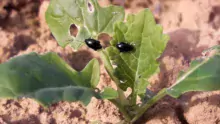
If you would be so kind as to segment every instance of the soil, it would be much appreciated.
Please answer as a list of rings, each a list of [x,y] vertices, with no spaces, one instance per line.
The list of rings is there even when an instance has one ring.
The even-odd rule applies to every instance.
[[[100,3],[103,7],[112,3],[126,7],[126,14],[131,13],[135,13],[145,8],[150,8],[154,14],[157,23],[162,25],[165,33],[170,34],[170,39],[164,52],[159,59],[161,72],[151,77],[150,80],[151,84],[149,88],[153,91],[156,92],[175,83],[179,71],[183,70],[187,70],[191,61],[197,57],[202,56],[201,51],[214,45],[220,44],[220,0],[129,0],[125,1],[121,0],[100,0]],[[83,69],[88,62],[93,58],[97,58],[100,62],[101,66],[101,77],[98,87],[102,89],[107,86],[116,87],[107,74],[97,53],[92,50],[85,47],[76,52],[71,47],[61,48],[51,34],[45,21],[44,14],[50,1],[44,0],[0,0],[0,64],[15,56],[31,52],[44,53],[50,51],[56,52],[69,64],[75,69],[79,71]],[[114,124],[122,120],[122,116],[114,105],[107,101],[93,98],[90,104],[86,107],[79,103],[75,102],[70,103],[66,102],[59,102],[46,109],[41,106],[34,100],[26,98],[22,98],[17,100],[5,99],[0,99],[0,124],[78,124],[91,123]],[[212,92],[193,92],[187,93],[176,99],[167,96],[149,109],[137,123],[158,124],[216,124],[220,123],[220,91]],[[107,41],[102,43],[108,45]]]

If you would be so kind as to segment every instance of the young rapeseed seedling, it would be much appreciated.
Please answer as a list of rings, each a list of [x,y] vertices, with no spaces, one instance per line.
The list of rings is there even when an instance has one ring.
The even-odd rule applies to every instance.
[[[148,79],[153,74],[158,73],[159,64],[156,60],[164,50],[169,39],[167,35],[163,34],[162,27],[156,24],[153,16],[150,10],[146,9],[134,15],[130,13],[124,23],[124,8],[116,6],[111,6],[104,8],[100,7],[96,0],[51,0],[46,15],[46,19],[51,31],[58,42],[62,46],[71,45],[74,49],[78,49],[85,44],[89,47],[99,52],[105,67],[109,75],[117,86],[117,91],[108,87],[100,92],[96,87],[99,81],[100,72],[99,71],[99,62],[95,59],[91,60],[87,66],[80,72],[75,71],[58,56],[54,53],[49,53],[42,55],[32,53],[16,57],[0,65],[0,97],[13,98],[17,98],[22,96],[34,98],[44,106],[48,106],[59,101],[80,101],[86,105],[90,102],[92,96],[101,99],[108,99],[119,108],[120,112],[124,115],[125,123],[133,123],[149,108],[160,99],[167,95],[177,98],[183,93],[191,91],[211,91],[220,89],[220,55],[218,50],[214,56],[193,61],[188,71],[180,74],[179,78],[173,86],[163,89],[155,95],[147,94],[152,92],[146,92],[146,88],[149,84]],[[113,39],[109,47],[103,49],[97,38],[100,33],[108,33]],[[73,24],[77,25],[79,31],[75,38],[69,34],[69,27]],[[124,92],[129,86],[133,92],[126,98]],[[139,95],[143,102],[141,105],[136,103]],[[92,7],[92,12],[88,5],[88,1]],[[112,63],[116,66],[114,69]]]

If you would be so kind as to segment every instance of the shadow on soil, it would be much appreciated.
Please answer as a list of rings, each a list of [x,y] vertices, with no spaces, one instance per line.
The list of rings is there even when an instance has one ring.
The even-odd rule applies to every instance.
[[[190,92],[188,93],[187,93],[183,95],[179,98],[180,101],[184,103],[187,103],[187,107],[185,106],[184,112],[188,112],[189,108],[195,106],[204,102],[206,102],[210,105],[218,107],[220,106],[220,92],[213,93],[211,92]],[[196,95],[199,96],[195,98],[197,99],[192,100],[193,95],[194,96]]]
[[[23,119],[16,121],[9,121],[11,120],[7,115],[3,115],[1,116],[0,116],[5,123],[12,124],[41,124],[40,120],[39,119],[36,115],[29,115],[28,118]]]
[[[18,35],[14,37],[13,52],[11,53],[11,57],[12,56],[16,55],[19,51],[24,51],[25,50],[31,45],[36,43],[36,39],[35,41],[31,36],[20,34],[22,35]]]
[[[34,25],[37,26],[39,25],[37,21],[38,9],[40,5],[40,1],[38,0],[34,0],[30,1],[26,0],[15,0],[11,1],[3,1],[0,9],[0,27],[9,31],[20,31],[20,30],[29,28],[29,27]]]
[[[90,60],[94,58],[94,56],[92,52],[86,49],[81,49],[78,51],[73,53],[72,58],[73,63],[72,61],[71,64],[71,65],[75,70],[80,71],[88,64]],[[99,60],[99,62],[101,61],[100,58],[95,58]]]
[[[200,36],[200,32],[198,31],[194,31],[186,29],[179,29],[177,30],[169,33],[170,39],[167,44],[165,50],[162,55],[158,60],[159,62],[160,60],[160,68],[159,79],[155,81],[154,85],[155,83],[156,85],[152,87],[154,88],[156,92],[165,87],[172,85],[175,81],[178,75],[179,71],[184,70],[188,68],[190,62],[197,57],[201,56],[202,51],[208,48],[208,45],[199,46]]]
[[[158,60],[159,62],[160,60],[160,72],[158,77],[154,82],[152,88],[154,92],[158,92],[159,90],[163,88],[168,87],[173,84],[174,84],[178,76],[179,71],[186,70],[189,66],[190,62],[197,57],[201,56],[202,51],[208,48],[208,44],[206,45],[199,45],[200,37],[200,32],[196,30],[180,29],[174,31],[169,33],[170,39],[162,55]],[[184,112],[187,111],[181,106],[182,100],[172,98],[168,96],[167,96],[149,109],[138,123],[144,123],[154,119],[162,121],[163,120],[167,121],[170,117],[174,119],[174,121],[186,124],[188,123],[184,116]],[[195,105],[197,104],[195,100]],[[198,102],[200,101],[199,99]]]

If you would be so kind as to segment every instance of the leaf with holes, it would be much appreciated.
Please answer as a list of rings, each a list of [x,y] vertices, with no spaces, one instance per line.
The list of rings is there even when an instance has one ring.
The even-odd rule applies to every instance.
[[[115,22],[119,21],[123,21],[124,17],[124,11],[123,7],[115,6],[112,5],[107,7],[103,8],[98,4],[97,0],[51,0],[48,8],[46,14],[46,20],[49,27],[54,36],[60,45],[64,47],[65,45],[70,44],[73,48],[77,49],[83,45],[84,44],[84,40],[88,38],[97,38],[100,33],[106,33],[110,35],[110,37],[113,33],[113,26]],[[70,27],[73,23],[77,26],[78,30],[76,37],[70,35],[70,30],[69,32]]]
[[[219,90],[220,88],[220,65],[219,67],[220,59],[220,55],[218,54],[217,54],[212,57],[199,60],[194,60],[191,64],[190,69],[185,73],[181,74],[179,78],[174,85],[167,89],[167,93],[172,96],[176,98],[180,96],[182,94],[186,92],[193,91],[210,91]]]
[[[45,105],[49,105],[62,100],[67,101],[80,101],[87,105],[90,101],[91,97],[95,96],[100,99],[100,94],[94,90],[97,85],[99,81],[99,65],[98,60],[94,59],[80,72],[75,71],[69,66],[57,55],[53,53],[48,53],[44,55],[39,55],[35,53],[31,53],[29,54],[20,56],[12,59],[7,62],[0,65],[0,97],[13,98],[24,96],[33,98]]]
[[[162,33],[162,27],[156,24],[153,16],[151,12],[147,9],[135,15],[128,15],[127,22],[125,23],[122,22],[115,24],[114,31],[115,33],[111,42],[111,47],[107,48],[108,55],[115,65],[117,66],[115,70],[115,74],[121,81],[120,87],[125,91],[130,86],[135,94],[144,94],[148,83],[147,79],[153,74],[157,71],[159,65],[156,59],[160,56],[164,49],[169,38],[168,36]],[[133,46],[134,50],[127,52],[120,52],[115,46],[120,42],[124,42]]]

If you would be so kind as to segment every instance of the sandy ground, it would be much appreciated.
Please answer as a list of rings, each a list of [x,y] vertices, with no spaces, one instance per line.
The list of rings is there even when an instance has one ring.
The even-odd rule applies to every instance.
[[[167,45],[166,49],[163,54],[159,59],[161,63],[160,67],[161,71],[160,74],[152,76],[150,80],[151,84],[150,89],[155,92],[159,91],[162,88],[167,87],[175,83],[179,71],[187,69],[190,62],[197,57],[201,56],[201,52],[205,49],[220,43],[220,0],[129,0],[125,1],[117,0],[112,0],[108,1],[104,0],[99,3],[104,6],[111,3],[119,5],[124,5],[126,9],[126,13],[135,13],[147,7],[152,10],[158,23],[164,27],[164,32],[169,34],[171,38]],[[52,51],[57,53],[76,70],[81,70],[93,57],[100,59],[97,53],[85,47],[74,53],[72,48],[68,47],[64,49],[59,46],[53,38],[45,22],[44,13],[48,5],[49,1],[29,0],[0,0],[0,63],[7,61],[10,57],[34,51],[40,53]],[[77,123],[81,124],[88,123],[114,124],[122,120],[122,116],[114,105],[107,101],[92,99],[91,103],[86,107],[78,103],[74,103],[60,102],[53,105],[47,110],[43,108],[34,100],[22,98],[18,100],[12,100],[0,99],[0,124],[72,124]],[[149,109],[137,123],[158,124],[216,124],[220,123],[220,91],[213,92],[192,92],[184,94],[178,99],[174,99],[168,96]],[[115,86],[105,71],[100,60],[101,67],[101,79],[98,87],[101,89],[106,86]]]

